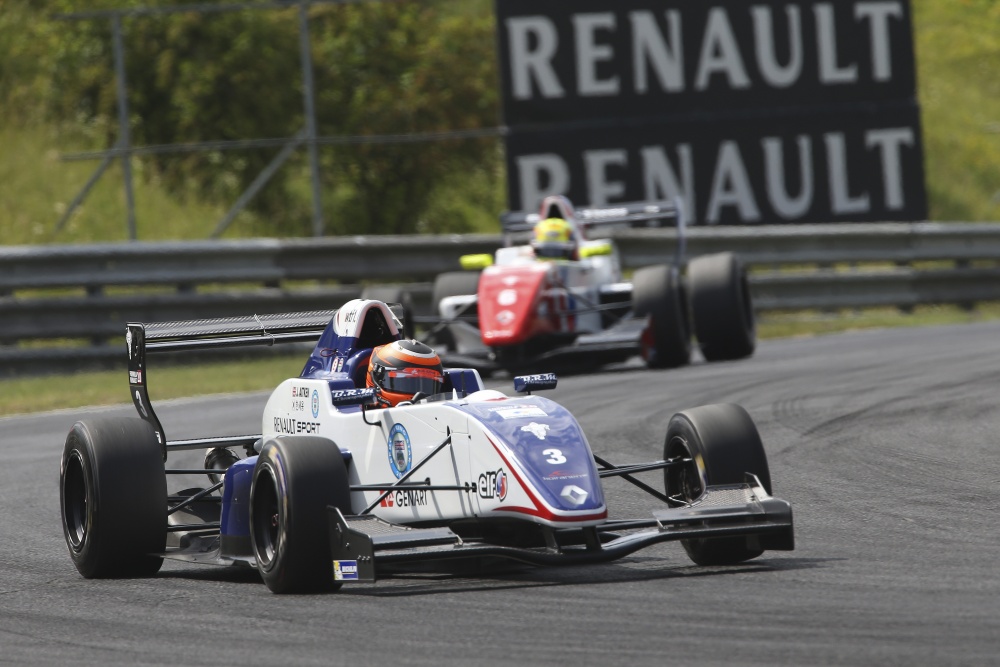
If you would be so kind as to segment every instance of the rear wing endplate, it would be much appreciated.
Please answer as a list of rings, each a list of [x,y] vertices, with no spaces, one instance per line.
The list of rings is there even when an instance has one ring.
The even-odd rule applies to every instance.
[[[152,426],[163,452],[164,461],[167,457],[167,442],[164,430],[154,411],[149,398],[146,352],[171,352],[253,346],[272,346],[277,343],[314,342],[324,330],[334,315],[336,310],[306,312],[143,324],[134,321],[126,324],[126,338],[130,396],[141,418]]]

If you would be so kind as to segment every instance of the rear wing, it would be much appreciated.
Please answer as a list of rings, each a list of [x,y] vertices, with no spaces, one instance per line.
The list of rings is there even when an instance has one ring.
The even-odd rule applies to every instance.
[[[168,442],[163,428],[154,411],[149,398],[146,353],[171,352],[257,346],[272,346],[278,343],[313,342],[317,340],[337,310],[306,312],[143,324],[134,321],[126,324],[126,338],[130,396],[141,418],[153,427],[166,461],[168,449],[193,449],[216,446],[250,446],[261,436],[255,435]]]
[[[627,224],[633,227],[664,227],[663,221],[670,220],[680,228],[686,225],[682,202],[678,197],[671,200],[652,202],[639,202],[623,203],[607,207],[576,209],[574,215],[577,223],[587,228]],[[531,231],[542,216],[536,212],[522,212],[503,212],[500,217],[504,233],[513,233]]]
[[[686,251],[686,218],[682,200],[676,197],[670,200],[659,201],[622,203],[605,207],[576,209],[570,212],[577,225],[581,227],[585,238],[589,230],[603,227],[627,225],[631,227],[663,227],[672,224],[677,227],[678,239],[677,250],[678,264],[682,264]],[[522,212],[504,212],[500,217],[506,245],[511,245],[511,235],[531,231],[541,219],[540,213]]]

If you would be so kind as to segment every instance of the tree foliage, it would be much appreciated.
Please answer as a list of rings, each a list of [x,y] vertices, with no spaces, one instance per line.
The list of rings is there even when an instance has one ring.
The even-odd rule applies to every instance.
[[[488,0],[386,1],[315,5],[308,10],[318,134],[333,137],[416,133],[497,126],[499,118],[492,15]],[[122,19],[132,144],[145,145],[291,137],[305,126],[298,7],[287,9],[126,17]],[[320,148],[324,212],[328,233],[407,233],[418,229],[462,228],[462,223],[428,224],[424,217],[438,187],[458,174],[497,174],[499,156],[495,139],[398,144],[354,143],[325,145]],[[110,19],[37,22],[27,43],[34,43],[33,80],[48,82],[43,94],[49,118],[86,124],[110,147],[117,139],[117,104]],[[146,170],[179,192],[193,192],[212,200],[231,201],[247,188],[280,149],[270,147],[201,153],[161,154],[148,158],[154,168]],[[267,234],[310,234],[310,210],[304,149],[250,202],[252,207],[268,224]],[[121,0],[100,3],[64,0],[29,3],[5,0],[25,11],[53,13],[96,9],[177,5],[176,0]]]

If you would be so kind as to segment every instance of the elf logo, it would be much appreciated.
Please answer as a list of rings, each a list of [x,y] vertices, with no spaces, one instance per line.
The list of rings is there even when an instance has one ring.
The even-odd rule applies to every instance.
[[[497,499],[502,502],[506,497],[508,489],[508,483],[507,476],[502,467],[496,471],[493,471],[481,474],[478,479],[478,492],[480,497],[486,499]]]

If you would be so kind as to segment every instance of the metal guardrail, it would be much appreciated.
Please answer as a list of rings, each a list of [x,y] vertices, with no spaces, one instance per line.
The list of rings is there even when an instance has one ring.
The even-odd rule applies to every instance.
[[[461,254],[491,252],[502,243],[499,235],[433,235],[274,240],[116,243],[85,246],[0,247],[0,375],[123,362],[120,338],[125,320],[161,321],[333,308],[360,293],[362,281],[406,283],[418,312],[429,312],[432,278],[441,272],[458,270]],[[688,256],[731,250],[737,252],[752,270],[750,282],[756,308],[761,311],[892,306],[905,308],[928,303],[972,304],[979,301],[1000,301],[1000,223],[891,223],[688,229]],[[636,229],[612,231],[626,269],[666,261],[677,248],[673,229]],[[84,340],[85,346],[65,344],[65,339]]]

